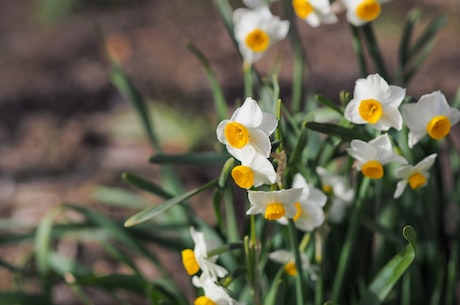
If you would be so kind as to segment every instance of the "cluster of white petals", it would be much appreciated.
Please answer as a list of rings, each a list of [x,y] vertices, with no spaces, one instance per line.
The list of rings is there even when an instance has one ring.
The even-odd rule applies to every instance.
[[[270,46],[285,38],[289,29],[289,21],[282,20],[278,17],[273,15],[268,7],[263,5],[262,6],[253,4],[256,6],[252,9],[242,8],[238,8],[233,12],[234,34],[239,47],[240,52],[243,58],[244,63],[248,64],[252,64],[263,56]]]
[[[307,183],[304,177],[300,174],[296,174],[293,180],[292,187],[297,188],[302,190],[301,196],[296,203],[296,213],[293,217],[294,223],[297,229],[307,232],[319,227],[324,221],[325,217],[323,209],[327,200],[327,196],[312,185]],[[286,225],[288,221],[287,217],[283,217],[277,221]]]

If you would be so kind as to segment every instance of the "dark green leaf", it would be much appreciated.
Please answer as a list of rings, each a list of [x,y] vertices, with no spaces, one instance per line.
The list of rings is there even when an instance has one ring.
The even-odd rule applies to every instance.
[[[125,223],[126,227],[132,226],[141,223],[150,219],[157,216],[165,211],[197,194],[217,184],[218,179],[216,179],[198,188],[186,193],[170,199],[166,201],[160,205],[156,206],[146,209],[141,212],[136,214],[128,219]]]
[[[369,141],[370,137],[358,131],[348,128],[331,123],[306,122],[305,127],[318,132],[326,134],[330,136],[334,136],[338,137],[344,141],[350,141],[354,139],[359,139],[365,141]]]
[[[143,190],[159,196],[163,198],[164,199],[169,199],[173,197],[175,197],[160,186],[146,179],[134,174],[128,173],[123,173],[122,175],[122,179],[127,183]]]
[[[364,296],[360,304],[363,305],[376,305],[381,304],[400,278],[409,267],[415,258],[416,236],[415,230],[410,226],[403,227],[403,237],[410,243],[388,262],[380,271],[370,284],[367,292]]]
[[[159,154],[152,156],[149,160],[149,162],[159,164],[177,164],[200,165],[215,165],[222,166],[230,156],[226,153],[210,152],[203,152],[201,153],[189,153],[177,155],[171,155]]]

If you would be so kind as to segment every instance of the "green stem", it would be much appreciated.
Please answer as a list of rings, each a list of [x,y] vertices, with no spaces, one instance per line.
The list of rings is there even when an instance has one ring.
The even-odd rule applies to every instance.
[[[253,71],[252,65],[247,63],[243,63],[244,83],[244,89],[245,97],[253,97],[253,80],[252,69]]]
[[[388,81],[389,75],[387,74],[383,58],[380,51],[371,23],[368,23],[361,27],[363,33],[366,40],[368,50],[371,57],[377,70],[381,77]]]
[[[361,77],[366,77],[368,73],[367,71],[367,67],[366,62],[364,55],[363,46],[360,39],[359,34],[358,28],[356,26],[350,25],[350,27],[352,35],[352,45],[358,60],[359,65],[360,69]]]
[[[361,182],[357,200],[351,216],[350,225],[346,237],[345,242],[342,248],[337,270],[333,284],[331,295],[331,301],[338,303],[343,286],[345,278],[355,243],[356,237],[360,223],[359,219],[363,208],[366,197],[367,190],[369,186],[370,182],[369,178],[365,177]]]
[[[296,301],[296,305],[304,305],[303,296],[303,281],[302,272],[303,274],[301,257],[298,245],[296,230],[294,222],[292,219],[289,219],[289,238],[291,245],[292,250],[294,253],[296,267],[297,271],[297,275],[295,278]]]

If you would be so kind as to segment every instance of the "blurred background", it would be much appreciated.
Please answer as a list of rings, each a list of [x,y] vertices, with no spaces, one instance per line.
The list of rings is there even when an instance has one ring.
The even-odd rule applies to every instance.
[[[110,65],[106,54],[107,50],[116,56],[143,96],[152,103],[151,112],[163,144],[169,152],[209,149],[215,145],[215,120],[211,90],[204,69],[185,46],[188,41],[193,42],[208,58],[223,88],[229,103],[243,99],[243,82],[240,58],[211,0],[29,0],[15,1],[1,0],[0,5],[0,218],[9,220],[1,225],[20,224],[22,228],[34,226],[52,206],[64,202],[97,205],[105,186],[124,186],[119,175],[125,171],[139,172],[155,180],[156,168],[146,161],[152,152],[135,114],[130,106],[110,84]],[[385,4],[382,16],[375,22],[376,33],[390,71],[394,71],[401,28],[407,13],[414,7],[422,8],[422,26],[440,13],[448,18],[428,59],[418,74],[407,87],[408,94],[416,98],[439,89],[452,100],[460,86],[460,2],[455,0],[404,0]],[[309,64],[308,83],[319,93],[337,101],[340,90],[351,90],[360,73],[351,44],[349,27],[341,15],[338,24],[312,28],[298,19],[297,24]],[[255,66],[264,76],[275,58],[282,60],[280,72],[281,96],[289,100],[292,61],[288,44],[279,43]],[[9,261],[20,255],[22,248],[13,246],[0,247],[0,256]],[[206,180],[208,174],[195,169],[191,184]],[[9,288],[9,278],[0,273],[0,290]],[[281,11],[278,2],[272,6],[274,13]],[[243,6],[240,1],[231,1],[233,7]],[[156,199],[148,197],[149,202]]]

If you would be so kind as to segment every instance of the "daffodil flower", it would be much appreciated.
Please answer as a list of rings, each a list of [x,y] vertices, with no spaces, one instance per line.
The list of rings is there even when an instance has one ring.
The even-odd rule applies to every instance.
[[[203,288],[204,295],[199,297],[194,300],[194,305],[242,305],[245,303],[238,302],[234,299],[227,293],[226,289],[219,285],[215,283],[216,282],[209,278],[203,278],[199,279],[195,277],[193,284],[197,287]]]
[[[328,220],[333,223],[341,223],[344,217],[346,209],[350,206],[354,198],[355,193],[353,188],[352,190],[346,182],[346,179],[342,176],[330,174],[326,169],[321,167],[317,167],[316,170],[321,180],[322,184],[323,192],[332,197],[330,208],[328,210]]]
[[[266,158],[260,154],[255,153],[253,154],[249,154],[242,156],[241,164],[234,167],[231,172],[231,175],[235,182],[239,187],[248,189],[248,188],[260,186],[264,184],[271,184],[275,183],[276,178],[277,174],[271,162]]]
[[[250,204],[250,207],[246,213],[247,215],[254,214],[264,214],[265,219],[270,220],[277,220],[283,217],[291,218],[296,215],[297,209],[294,204],[298,202],[302,193],[302,189],[296,189],[286,189],[275,191],[254,191],[248,190],[248,196]]]
[[[315,228],[320,226],[324,221],[325,217],[323,209],[328,197],[318,189],[308,184],[302,175],[296,174],[293,180],[292,187],[303,190],[300,199],[295,204],[296,209],[296,214],[292,217],[295,225],[298,229],[306,232],[311,231]],[[277,221],[283,224],[287,224],[288,220],[285,216]]]
[[[251,160],[256,152],[265,157],[269,157],[271,150],[271,143],[269,137],[277,127],[278,122],[275,116],[271,114],[262,111],[255,100],[247,97],[242,106],[235,110],[230,120],[223,120],[217,127],[216,133],[218,139],[221,143],[225,144],[229,153],[239,160]]]
[[[450,107],[444,95],[440,91],[436,91],[429,94],[424,95],[415,103],[402,105],[401,109],[403,118],[409,129],[408,142],[409,147],[411,148],[423,138],[427,134],[432,138],[437,140],[443,138],[449,134],[451,127],[459,122],[460,118],[460,110]]]
[[[408,183],[411,189],[417,189],[423,187],[427,184],[429,177],[429,173],[428,171],[434,163],[437,156],[437,154],[435,153],[426,157],[414,166],[410,165],[401,166],[396,170],[395,175],[396,178],[401,179],[398,183],[394,194],[394,198],[398,198],[402,195]]]
[[[376,19],[380,15],[381,11],[381,4],[388,1],[380,0],[343,0],[343,3],[346,8],[347,12],[347,20],[352,24],[356,26],[360,26],[364,24],[372,21]]]
[[[350,155],[351,156],[356,159],[356,168],[362,172],[364,176],[374,179],[379,179],[383,177],[384,173],[383,166],[392,162],[405,164],[407,163],[406,159],[401,156],[396,154],[393,150],[391,142],[387,134],[384,134],[368,142],[356,139],[351,141],[350,146],[347,150]]]
[[[208,251],[212,250],[214,245],[211,241],[207,240],[202,232],[198,232],[191,226],[190,231],[195,246],[193,250],[191,249],[184,249],[182,252],[182,262],[185,269],[189,275],[196,275],[201,269],[201,276],[204,278],[209,278],[215,281],[219,278],[223,277],[228,273],[225,268],[215,263],[217,259],[217,255],[212,257],[208,257]]]
[[[368,124],[378,130],[385,131],[392,127],[401,131],[403,120],[398,108],[405,96],[405,89],[393,85],[389,85],[379,74],[373,74],[364,78],[358,79],[355,85],[353,99],[347,105],[345,109],[344,115],[346,119],[356,124]]]
[[[295,258],[294,253],[286,250],[277,250],[269,254],[269,258],[275,262],[282,264],[284,264],[284,271],[291,276],[297,276],[297,270],[295,262]],[[315,280],[317,277],[316,272],[311,265],[307,257],[304,253],[300,253],[301,267],[302,270],[307,271],[310,275],[312,280]]]
[[[329,0],[292,0],[292,4],[295,14],[301,19],[313,27],[317,27],[321,24],[329,24],[336,23],[338,20],[334,13],[332,11],[331,6]]]
[[[263,56],[270,46],[286,37],[289,27],[289,21],[282,21],[279,17],[273,16],[268,7],[266,6],[260,6],[253,9],[240,8],[235,10],[233,13],[233,17],[235,38],[238,43],[240,52],[243,58],[244,64],[252,64]]]

